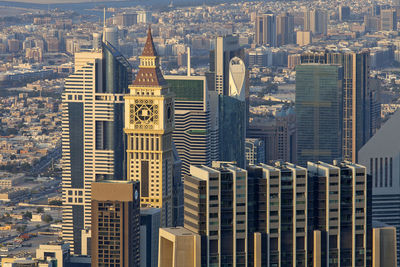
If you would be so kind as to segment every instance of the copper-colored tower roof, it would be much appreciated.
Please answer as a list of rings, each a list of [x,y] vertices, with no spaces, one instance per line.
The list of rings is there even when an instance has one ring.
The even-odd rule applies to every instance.
[[[162,86],[166,84],[166,82],[164,78],[158,65],[147,67],[138,67],[140,68],[135,80],[133,83],[133,86],[147,87]],[[157,51],[156,51],[153,40],[150,26],[149,26],[146,43],[145,44],[142,54],[143,57],[158,57]]]
[[[147,35],[147,39],[145,44],[144,49],[142,53],[142,56],[158,56],[157,52],[155,48],[153,40],[150,26],[149,26]]]

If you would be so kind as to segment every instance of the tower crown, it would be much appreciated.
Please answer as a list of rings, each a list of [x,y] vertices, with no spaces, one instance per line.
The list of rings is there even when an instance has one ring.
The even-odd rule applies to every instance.
[[[152,87],[165,86],[167,82],[165,81],[160,69],[159,58],[156,50],[154,44],[151,32],[151,28],[149,27],[147,35],[147,39],[141,56],[139,57],[140,59],[139,71],[133,84],[133,86],[138,87]]]

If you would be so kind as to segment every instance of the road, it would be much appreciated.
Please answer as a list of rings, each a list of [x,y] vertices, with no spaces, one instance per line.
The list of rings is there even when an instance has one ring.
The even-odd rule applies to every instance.
[[[37,175],[41,173],[44,170],[51,164],[53,160],[57,160],[57,159],[61,158],[62,153],[62,149],[61,144],[58,144],[55,149],[54,149],[50,152],[44,157],[36,164],[32,167],[31,174],[33,175]]]

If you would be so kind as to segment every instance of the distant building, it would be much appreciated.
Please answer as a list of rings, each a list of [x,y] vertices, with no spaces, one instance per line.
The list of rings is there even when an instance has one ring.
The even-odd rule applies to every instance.
[[[248,165],[252,165],[261,163],[265,163],[265,145],[263,141],[259,139],[250,138],[246,138],[246,145],[245,143],[246,149],[246,166]]]
[[[343,5],[339,6],[338,10],[339,16],[339,20],[341,21],[345,21],[349,19],[350,19],[351,15],[351,10],[349,6],[341,6]]]
[[[192,232],[182,227],[178,227],[176,228],[161,228],[159,238],[159,257],[158,267],[182,267],[186,266],[195,267],[201,267],[201,240],[199,235]]]
[[[394,9],[386,9],[381,11],[380,19],[381,18],[380,30],[385,31],[396,31],[397,29],[397,11]]]
[[[277,46],[276,33],[276,18],[274,14],[264,14],[256,17],[255,28],[255,43],[259,45],[267,45],[273,47]]]
[[[118,48],[119,47],[118,36],[118,28],[114,27],[106,27],[103,32],[104,38],[103,36],[104,41],[110,43],[114,48]]]
[[[36,258],[40,260],[48,260],[49,258],[56,261],[58,266],[62,267],[67,265],[66,264],[66,263],[70,256],[70,252],[69,245],[68,243],[50,243],[48,244],[42,244],[38,246],[40,247],[36,249]]]
[[[312,43],[312,35],[311,31],[297,31],[296,34],[296,43],[300,46],[304,46],[309,44]]]
[[[93,266],[106,266],[115,265],[127,267],[140,265],[140,193],[139,182],[110,180],[104,180],[104,181],[92,183],[92,228],[91,226],[92,236],[91,253]]]
[[[327,29],[329,17],[326,11],[316,9],[314,10],[308,10],[304,12],[304,31],[311,31],[313,34],[318,35],[326,35],[327,33]]]
[[[295,43],[294,22],[294,16],[288,13],[280,13],[276,18],[276,38],[277,46],[283,46],[281,45],[291,44]]]

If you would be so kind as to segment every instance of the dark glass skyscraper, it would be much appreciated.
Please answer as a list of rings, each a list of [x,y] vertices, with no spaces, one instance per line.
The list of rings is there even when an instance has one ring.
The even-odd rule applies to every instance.
[[[298,164],[305,166],[308,161],[330,161],[341,157],[342,121],[342,69],[339,65],[316,64],[303,64],[296,67],[296,99],[295,103],[296,107],[297,125],[297,156]]]
[[[119,180],[125,178],[125,159],[124,136],[123,132],[124,124],[123,96],[127,93],[128,86],[131,82],[131,67],[125,58],[109,43],[103,43],[101,48],[87,52],[83,52],[75,54],[75,72],[65,80],[65,89],[62,97],[63,101],[62,141],[63,151],[63,239],[71,244],[71,252],[79,254],[81,250],[81,231],[91,225],[91,209],[90,205],[91,193],[91,183],[98,180],[109,179]]]

